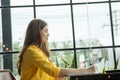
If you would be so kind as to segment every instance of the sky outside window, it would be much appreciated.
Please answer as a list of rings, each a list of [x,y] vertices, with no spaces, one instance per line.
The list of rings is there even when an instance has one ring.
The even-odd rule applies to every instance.
[[[89,5],[74,5],[73,8],[74,12],[75,32],[76,40],[79,40],[80,39],[87,42],[89,41],[89,43],[91,39],[91,41],[94,40],[98,40],[102,45],[107,46],[110,45],[108,46],[112,45],[111,36],[111,28],[110,26],[106,27],[105,24],[106,24],[110,25],[109,12],[108,4],[91,4]],[[90,46],[89,44],[88,48]],[[101,46],[101,45],[97,45],[100,46]],[[80,47],[79,45],[78,47]],[[83,47],[85,47],[84,45]]]
[[[120,35],[119,37],[120,33],[120,6],[119,8],[120,2],[118,3],[112,3],[112,9],[113,23],[114,31],[115,41],[115,45],[120,45]]]
[[[49,42],[53,42],[60,43],[60,45],[64,43],[61,42],[65,42],[70,41],[71,45],[73,45],[72,30],[71,17],[70,10],[70,6],[54,6],[50,7],[38,7],[36,8],[37,12],[36,11],[37,17],[38,18],[45,20],[48,24],[49,34],[50,34],[49,38]],[[63,46],[60,47],[59,45],[59,48],[63,48]],[[69,46],[72,47],[74,46]]]
[[[16,42],[21,42],[21,44],[23,44],[24,36],[25,38],[26,29],[28,25],[29,22],[31,22],[29,21],[33,19],[33,8],[12,8],[11,11],[11,16],[12,30],[12,38],[13,44]]]
[[[11,6],[22,5],[33,5],[33,0],[10,0],[10,4]]]
[[[70,3],[70,0],[36,0],[36,5],[43,4],[57,4],[66,3]]]
[[[82,2],[95,2],[106,1],[110,1],[108,0],[72,0],[73,3]]]

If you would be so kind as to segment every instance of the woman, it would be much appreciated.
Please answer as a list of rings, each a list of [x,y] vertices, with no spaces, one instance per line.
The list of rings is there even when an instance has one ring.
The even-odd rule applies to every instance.
[[[94,66],[90,67],[86,69],[69,69],[65,68],[65,69],[58,67],[50,60],[49,59],[50,54],[50,50],[49,50],[47,45],[49,33],[48,32],[48,27],[46,22],[42,20],[38,19],[33,19],[29,24],[26,32],[26,36],[24,42],[23,48],[19,57],[19,59],[17,63],[18,71],[21,77],[20,80],[58,80],[63,79],[60,77],[65,77],[69,75],[86,74],[94,73],[95,71],[95,70]]]

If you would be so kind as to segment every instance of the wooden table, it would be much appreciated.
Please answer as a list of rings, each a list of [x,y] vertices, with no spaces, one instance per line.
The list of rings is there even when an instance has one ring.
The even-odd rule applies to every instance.
[[[120,80],[120,72],[116,72],[114,73],[103,73],[105,74],[99,73],[92,74],[80,75],[74,75],[70,76],[70,80]]]

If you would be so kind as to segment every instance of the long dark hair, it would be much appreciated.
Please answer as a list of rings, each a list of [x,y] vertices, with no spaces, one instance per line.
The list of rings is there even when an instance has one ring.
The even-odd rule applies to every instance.
[[[46,22],[40,19],[33,19],[29,24],[27,30],[26,29],[26,34],[24,42],[22,51],[20,53],[19,58],[17,63],[18,71],[19,75],[21,75],[21,66],[22,58],[26,49],[31,45],[33,45],[38,46],[49,58],[50,53],[50,49],[49,51],[47,44],[42,44],[41,41],[40,31],[48,24]]]

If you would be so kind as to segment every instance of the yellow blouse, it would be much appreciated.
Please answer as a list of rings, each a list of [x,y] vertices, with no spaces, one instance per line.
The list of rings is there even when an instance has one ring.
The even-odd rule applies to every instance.
[[[53,63],[48,60],[48,58],[44,53],[44,52],[37,47],[32,45],[31,47],[30,45],[29,49],[28,47],[23,56],[21,67],[21,76],[20,80],[57,80],[60,70],[60,68],[58,67]]]

